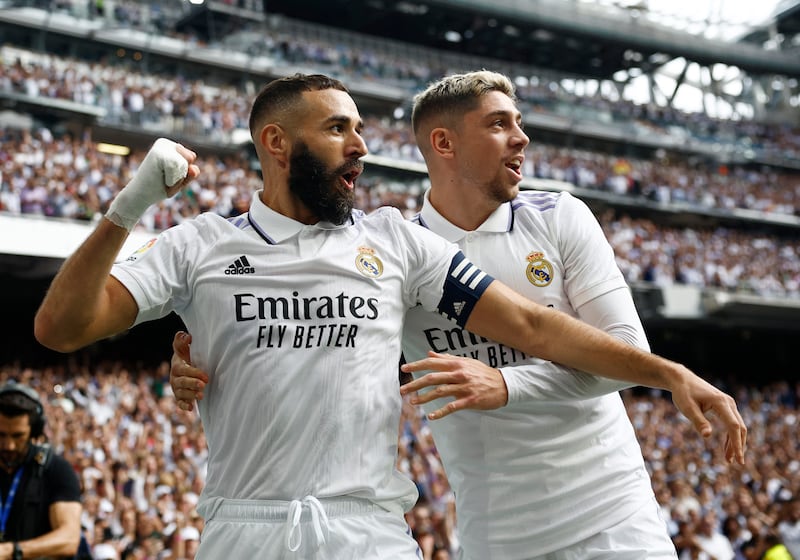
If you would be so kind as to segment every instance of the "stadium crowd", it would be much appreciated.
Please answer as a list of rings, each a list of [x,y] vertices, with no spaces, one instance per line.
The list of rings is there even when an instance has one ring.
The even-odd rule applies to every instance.
[[[193,138],[220,144],[229,144],[249,138],[246,131],[249,106],[258,86],[249,81],[241,87],[209,83],[200,79],[139,73],[123,66],[80,61],[6,47],[0,51],[0,92],[21,93],[31,98],[64,99],[90,107],[100,107],[106,111],[105,123],[139,127],[151,133],[183,138],[190,144]],[[725,164],[686,157],[668,156],[665,151],[656,151],[656,158],[624,157],[599,152],[539,143],[534,132],[524,170],[525,176],[566,181],[579,187],[605,191],[620,195],[643,198],[665,204],[682,204],[701,210],[724,210],[746,209],[768,214],[797,215],[800,207],[800,173],[773,167]],[[407,119],[367,115],[365,133],[371,153],[399,160],[422,162]],[[800,133],[783,125],[767,125],[750,122],[740,122],[735,125],[706,125],[703,129],[739,127],[732,133],[711,139],[775,137],[786,158],[800,156]],[[658,114],[663,133],[678,126],[662,110]],[[531,110],[522,96],[523,113]],[[656,121],[650,120],[647,125],[652,129]],[[528,88],[520,87],[521,97]]]
[[[764,296],[800,298],[800,240],[733,229],[670,228],[646,219],[636,219],[611,212],[601,215],[601,223],[616,252],[618,261],[629,282],[652,282],[659,285],[682,284],[744,292]],[[6,131],[0,133],[0,211],[53,217],[92,220],[102,215],[113,196],[131,177],[144,153],[137,152],[128,157],[101,153],[89,138],[56,137],[46,128],[35,133]],[[258,175],[239,155],[226,158],[201,158],[201,176],[180,195],[147,211],[141,226],[151,231],[160,231],[200,212],[212,211],[227,217],[247,211],[252,193],[262,185]],[[420,206],[425,180],[403,183],[368,173],[359,183],[356,206],[368,212],[381,205],[397,206],[410,218]],[[534,159],[535,169],[544,168],[544,158]]]
[[[181,412],[175,405],[168,382],[168,362],[153,366],[91,361],[88,354],[76,354],[53,366],[32,368],[20,363],[0,366],[0,383],[12,379],[35,386],[46,406],[48,440],[73,464],[82,482],[84,510],[82,528],[95,560],[192,560],[203,522],[194,510],[203,487],[207,456],[205,442],[197,414]],[[729,385],[725,388],[735,395],[749,431],[746,466],[726,465],[720,440],[703,440],[663,393],[635,388],[623,392],[623,399],[635,427],[669,531],[682,558],[761,558],[747,555],[748,549],[782,541],[796,556],[800,553],[800,383],[775,382],[763,387]],[[459,540],[454,500],[426,419],[419,409],[405,402],[399,430],[397,468],[415,480],[421,498],[406,517],[427,559],[454,559]]]
[[[31,368],[22,363],[0,366],[0,383],[12,378],[36,387],[46,404],[48,438],[79,472],[84,491],[83,529],[95,560],[192,560],[203,524],[195,509],[204,481],[206,449],[198,416],[177,411],[168,386],[168,363],[154,367],[114,362],[95,363],[77,354],[51,367]],[[747,465],[727,466],[719,453],[722,442],[701,440],[664,394],[640,390],[623,391],[667,524],[681,560],[700,558],[756,559],[777,542],[785,544],[796,559],[800,557],[800,498],[799,383],[774,383],[761,387],[730,384],[726,388],[735,395],[750,432]],[[142,73],[126,64],[94,63],[2,46],[0,50],[0,92],[47,100],[60,99],[106,110],[105,123],[144,129],[151,133],[228,144],[239,141],[256,84],[231,85],[211,82],[211,78]],[[800,174],[795,170],[717,163],[660,153],[653,160],[539,143],[533,131],[523,174],[527,177],[560,181],[584,188],[702,210],[753,210],[769,215],[800,215]],[[678,283],[800,299],[800,239],[726,228],[676,228],[610,210],[598,215],[628,282]],[[90,135],[76,137],[42,128],[30,131],[0,130],[0,212],[95,221],[114,195],[128,181],[144,154],[137,151],[126,157],[102,153]],[[710,144],[719,143],[784,158],[800,158],[800,130],[790,125],[768,125],[747,120],[723,121],[706,116],[595,96],[576,96],[545,77],[518,84],[523,114],[571,115],[623,124],[641,132]],[[350,80],[380,81],[414,90],[453,68],[321,39],[260,30],[255,40],[241,34],[238,44],[251,56],[266,56],[285,66],[304,65]],[[398,468],[415,480],[421,499],[406,517],[428,560],[454,559],[459,544],[455,503],[426,420],[417,408],[405,402],[398,440]],[[157,232],[197,213],[211,211],[228,217],[245,211],[261,179],[242,156],[202,156],[200,177],[182,194],[145,216],[140,227]],[[359,181],[357,206],[368,211],[385,204],[397,206],[409,217],[418,210],[427,179],[397,181],[371,168]],[[367,115],[365,134],[371,153],[403,161],[422,162],[406,120]],[[113,15],[122,24],[135,26],[150,20],[148,3],[120,1]],[[75,13],[76,2],[56,0],[37,4]],[[100,18],[102,10],[96,2],[83,16]]]
[[[187,5],[179,1],[155,3],[142,0],[129,0],[106,3],[101,0],[37,0],[34,4],[48,11],[65,14],[78,19],[105,19],[108,25],[133,29],[175,40],[190,48],[206,48],[222,52],[236,52],[252,58],[266,58],[279,67],[301,66],[332,74],[348,82],[359,81],[387,84],[406,89],[410,95],[441,75],[487,66],[511,76],[516,76],[523,110],[624,125],[628,133],[643,136],[659,135],[716,148],[722,146],[752,153],[758,152],[780,160],[792,160],[800,156],[800,128],[788,122],[766,124],[749,119],[753,115],[739,114],[733,119],[714,118],[702,113],[689,113],[653,103],[637,104],[622,98],[615,88],[595,92],[592,87],[567,89],[563,82],[582,81],[547,69],[432,50],[394,44],[328,28],[322,34],[320,27],[284,19],[273,25],[257,24],[243,20],[234,25],[221,27],[219,37],[203,38],[190,30],[178,32],[168,24],[186,15]],[[261,10],[253,0],[224,0],[226,4],[254,11]]]

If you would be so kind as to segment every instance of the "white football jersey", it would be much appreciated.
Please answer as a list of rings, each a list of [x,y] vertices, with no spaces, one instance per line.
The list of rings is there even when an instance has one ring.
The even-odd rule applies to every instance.
[[[473,270],[455,245],[403,219],[398,210],[386,207],[368,215],[356,210],[346,225],[304,225],[271,210],[255,195],[249,213],[229,220],[208,212],[164,232],[111,271],[139,303],[137,323],[162,317],[174,309],[193,336],[192,362],[210,374],[210,381],[199,407],[209,450],[208,475],[202,498],[205,503],[215,497],[257,500],[293,500],[310,495],[320,498],[349,495],[369,499],[395,512],[409,510],[418,498],[414,484],[395,469],[400,409],[398,370],[401,330],[407,310],[415,305],[455,316],[454,308],[462,312],[458,322],[465,322],[478,293],[492,280],[486,275],[476,290],[455,279],[452,267],[460,261],[459,271]]]
[[[641,507],[653,494],[638,442],[618,392],[590,399],[577,400],[565,389],[562,397],[514,402],[494,411],[462,411],[429,423],[456,497],[459,537],[469,559],[494,560],[520,560],[562,548],[612,526]],[[534,301],[576,316],[575,309],[598,296],[627,287],[599,224],[584,203],[567,193],[522,192],[512,201],[501,206],[476,231],[466,232],[448,222],[431,206],[427,194],[421,213],[413,221],[454,242],[475,265]],[[403,337],[403,350],[406,361],[418,360],[431,350],[476,358],[496,368],[534,364],[563,376],[554,366],[493,341],[482,339],[419,307],[409,312]],[[445,404],[440,399],[423,407],[428,413]]]

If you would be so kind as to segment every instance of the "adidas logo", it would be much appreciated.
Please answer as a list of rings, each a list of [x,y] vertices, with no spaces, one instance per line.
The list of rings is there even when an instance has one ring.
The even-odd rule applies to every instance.
[[[227,275],[255,274],[255,270],[250,264],[246,256],[242,255],[241,257],[237,259],[230,265],[225,269],[224,273]]]
[[[456,316],[460,316],[465,306],[465,302],[461,301],[462,302],[457,302],[453,304],[454,311]]]

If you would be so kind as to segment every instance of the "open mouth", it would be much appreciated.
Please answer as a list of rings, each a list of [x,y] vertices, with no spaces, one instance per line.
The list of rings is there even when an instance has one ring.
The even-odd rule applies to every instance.
[[[505,166],[513,172],[519,177],[522,178],[522,165],[524,160],[524,156],[518,156],[508,161]]]
[[[343,174],[342,173],[341,178],[348,189],[353,190],[355,187],[356,180],[360,175],[362,173],[362,169],[358,168],[354,168]]]

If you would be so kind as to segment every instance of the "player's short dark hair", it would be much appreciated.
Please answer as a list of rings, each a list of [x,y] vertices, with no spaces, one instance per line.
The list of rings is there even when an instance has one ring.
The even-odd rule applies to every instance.
[[[296,74],[274,80],[265,85],[256,96],[251,109],[249,120],[249,127],[251,136],[255,136],[268,116],[290,107],[298,101],[304,92],[319,91],[330,89],[336,89],[350,94],[347,87],[340,80],[321,74],[306,74],[296,73]]]

